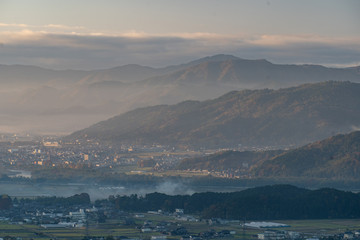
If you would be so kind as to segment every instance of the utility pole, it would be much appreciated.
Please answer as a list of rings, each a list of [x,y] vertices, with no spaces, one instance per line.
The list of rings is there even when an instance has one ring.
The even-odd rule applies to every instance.
[[[244,217],[243,226],[243,231],[242,236],[243,234],[243,240],[247,239],[246,238],[246,226],[245,225],[246,221],[246,217]]]

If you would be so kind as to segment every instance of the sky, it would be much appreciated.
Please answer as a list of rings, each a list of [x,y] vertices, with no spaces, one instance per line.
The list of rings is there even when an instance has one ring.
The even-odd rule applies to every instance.
[[[241,58],[252,59],[266,59],[274,63],[317,64],[336,67],[360,66],[360,1],[356,0],[200,0],[75,0],[0,0],[0,64],[10,65],[14,64],[33,65],[55,69],[98,69],[114,67],[132,63],[155,67],[160,67],[187,62],[198,58],[219,54],[231,54]]]

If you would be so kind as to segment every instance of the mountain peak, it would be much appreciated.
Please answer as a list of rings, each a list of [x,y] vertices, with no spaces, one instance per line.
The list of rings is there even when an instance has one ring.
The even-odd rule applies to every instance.
[[[218,55],[209,56],[202,58],[199,59],[191,62],[191,64],[196,64],[205,62],[214,61],[220,61],[237,60],[241,60],[241,58],[236,57],[232,55],[220,54],[216,54]]]
[[[138,64],[125,64],[127,65],[118,66],[108,69],[104,69],[107,70],[119,70],[123,71],[127,70],[131,71],[131,70],[148,69],[150,70],[151,68],[153,71],[153,68],[147,66],[143,66]]]

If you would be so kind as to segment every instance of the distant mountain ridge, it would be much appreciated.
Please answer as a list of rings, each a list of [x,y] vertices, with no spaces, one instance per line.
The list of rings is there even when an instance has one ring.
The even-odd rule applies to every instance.
[[[76,70],[55,70],[43,68],[35,66],[25,65],[0,65],[0,80],[3,87],[8,85],[30,84],[48,84],[52,82],[58,82],[58,84],[64,84],[64,82],[68,84],[77,81],[88,74],[88,71]]]
[[[37,82],[40,80],[45,81],[56,80],[65,81],[66,78],[74,82],[80,81],[89,83],[107,81],[113,81],[132,82],[146,80],[146,82],[158,83],[171,83],[175,77],[171,75],[180,76],[186,82],[196,79],[200,80],[208,77],[211,83],[215,79],[219,81],[229,82],[258,83],[266,84],[266,81],[270,81],[274,84],[284,83],[288,82],[298,84],[303,83],[320,82],[332,80],[337,81],[344,81],[360,82],[360,71],[358,70],[360,66],[348,68],[329,68],[319,65],[313,65],[307,64],[303,65],[279,64],[274,64],[264,59],[252,60],[242,59],[231,55],[220,54],[202,58],[187,63],[159,68],[155,68],[133,64],[129,64],[108,69],[88,70],[53,70],[35,66],[25,65],[0,65],[0,80],[27,81],[31,82],[30,78],[36,77]],[[168,82],[163,80],[167,77],[171,77]]]
[[[103,119],[141,107],[165,104],[174,104],[187,100],[193,100],[202,101],[218,97],[230,91],[248,89],[262,89],[266,88],[277,89],[295,86],[306,83],[322,82],[331,80],[338,81],[348,81],[360,83],[360,74],[359,67],[347,68],[331,68],[315,65],[295,65],[273,64],[264,59],[256,60],[247,60],[230,55],[221,54],[202,58],[182,64],[155,68],[134,64],[130,64],[111,68],[85,71],[81,70],[53,70],[32,66],[10,65],[0,65],[0,79],[2,90],[0,97],[0,111],[1,115],[0,130],[11,129],[10,131],[52,132],[69,132],[89,126]],[[71,109],[82,109],[76,112]]]
[[[170,66],[159,68],[155,68],[134,64],[129,64],[106,69],[88,70],[76,70],[72,69],[64,70],[57,70],[40,67],[32,65],[8,65],[0,64],[0,79],[3,83],[8,82],[27,83],[25,82],[45,83],[51,81],[65,81],[75,83],[79,81],[85,83],[85,82],[89,83],[107,81],[116,81],[131,82],[138,81],[176,71],[208,61],[218,61],[232,59],[237,59],[239,58],[229,55],[215,55],[215,56],[203,58],[183,64]]]
[[[174,105],[161,105],[137,109],[98,123],[90,127],[72,134],[68,139],[86,138],[120,143],[141,144],[151,144],[156,143],[168,145],[199,146],[213,147],[226,146],[236,146],[240,144],[251,146],[297,146],[321,139],[340,133],[350,132],[360,121],[360,84],[347,82],[324,82],[326,83],[307,84],[296,87],[274,90],[252,90],[234,91],[212,100],[202,101],[187,101]]]
[[[328,81],[345,81],[360,82],[360,74],[354,69],[344,69],[328,68],[318,65],[285,65],[273,64],[266,60],[248,60],[223,56],[222,58],[217,58],[207,61],[201,61],[197,64],[165,75],[153,77],[143,81],[154,84],[163,84],[176,83],[187,84],[191,83],[196,84],[218,84],[241,85],[248,88],[262,88],[266,87],[271,88],[289,87],[303,83],[310,83]]]

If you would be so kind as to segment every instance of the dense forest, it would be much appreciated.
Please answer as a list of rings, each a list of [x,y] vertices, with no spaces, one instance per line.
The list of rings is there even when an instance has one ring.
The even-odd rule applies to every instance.
[[[80,193],[82,194],[76,194],[72,196],[68,197],[54,197],[56,196],[50,197],[38,197],[33,200],[42,205],[43,206],[64,206],[83,205],[90,204],[90,198],[89,194],[85,193]]]
[[[207,219],[213,218],[236,219],[259,220],[292,219],[323,219],[360,218],[360,194],[328,188],[324,188],[316,190],[310,190],[289,185],[273,185],[258,187],[236,192],[222,193],[211,192],[197,193],[190,195],[168,195],[156,192],[140,196],[135,194],[128,196],[109,196],[109,199],[95,200],[95,205],[106,203],[116,209],[129,212],[141,212],[162,210],[168,212],[174,212],[176,208],[184,209],[185,214],[195,214]],[[87,205],[91,204],[89,195],[86,192],[68,197],[40,197],[33,199],[12,199],[4,194],[0,200],[0,209],[7,209],[11,208],[13,202],[21,201],[30,202],[30,201],[45,207],[52,206],[64,206]]]
[[[356,131],[348,134],[341,134],[328,138],[324,140],[315,142],[299,148],[288,151],[278,155],[267,161],[263,161],[262,164],[254,168],[253,172],[256,176],[261,177],[267,176],[268,177],[315,177],[331,179],[359,179],[360,165],[360,131]]]
[[[0,210],[3,210],[12,208],[14,204],[19,202],[26,203],[34,202],[38,205],[40,205],[44,207],[55,206],[68,207],[78,205],[87,205],[91,203],[89,194],[85,193],[80,193],[82,194],[76,194],[72,196],[66,197],[55,197],[57,196],[48,197],[25,198],[18,199],[16,198],[12,198],[5,194],[0,197]]]
[[[200,193],[196,193],[192,195],[180,195],[174,196],[158,193],[153,193],[142,196],[133,195],[129,196],[125,196],[109,197],[109,201],[113,202],[118,209],[128,211],[145,211],[154,210],[173,211],[177,208],[182,208],[187,214],[198,214],[204,218],[248,219],[248,220],[293,219],[317,219],[340,218],[360,218],[360,195],[350,192],[339,191],[335,189],[325,188],[317,190],[309,190],[288,185],[273,185],[248,189],[240,192],[224,193],[216,193],[212,192]]]
[[[1,194],[0,201],[0,210],[8,209],[11,208],[12,204],[12,200],[8,195],[4,194],[2,196]]]

